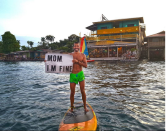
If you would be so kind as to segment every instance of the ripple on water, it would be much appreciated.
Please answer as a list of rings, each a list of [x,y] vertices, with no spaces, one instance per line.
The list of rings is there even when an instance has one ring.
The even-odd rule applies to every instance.
[[[85,75],[87,100],[93,108],[96,114],[98,121],[98,129],[101,130],[152,130],[165,130],[165,62],[151,62],[139,61],[130,63],[126,62],[100,62],[88,63],[88,68],[83,69]],[[69,74],[57,74],[45,73],[44,68],[44,62],[0,62],[0,111],[0,130],[43,130],[57,130],[65,112],[66,112],[70,105],[70,93]],[[75,101],[82,101],[79,85],[77,85],[75,90]]]

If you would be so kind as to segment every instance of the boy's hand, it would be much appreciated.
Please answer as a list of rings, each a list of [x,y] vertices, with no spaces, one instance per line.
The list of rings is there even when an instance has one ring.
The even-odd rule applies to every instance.
[[[77,59],[72,59],[74,60],[71,62],[76,63],[79,61]]]

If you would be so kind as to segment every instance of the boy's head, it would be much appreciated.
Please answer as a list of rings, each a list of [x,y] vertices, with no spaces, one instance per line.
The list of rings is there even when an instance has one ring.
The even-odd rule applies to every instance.
[[[73,50],[74,48],[74,52],[79,52],[80,47],[78,42],[74,43]]]

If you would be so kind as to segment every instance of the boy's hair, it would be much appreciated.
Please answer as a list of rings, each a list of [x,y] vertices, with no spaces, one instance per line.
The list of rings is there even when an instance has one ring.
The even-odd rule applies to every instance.
[[[74,44],[79,44],[79,42],[75,42]]]

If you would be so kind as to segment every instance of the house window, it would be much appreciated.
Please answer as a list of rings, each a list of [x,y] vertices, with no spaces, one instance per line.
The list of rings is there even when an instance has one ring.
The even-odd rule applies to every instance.
[[[119,28],[119,22],[114,22],[113,24],[113,28]]]
[[[101,27],[101,29],[107,29],[107,27]]]
[[[133,24],[128,24],[127,27],[133,27],[135,25]]]
[[[157,38],[152,38],[152,42],[159,42],[159,39]]]

